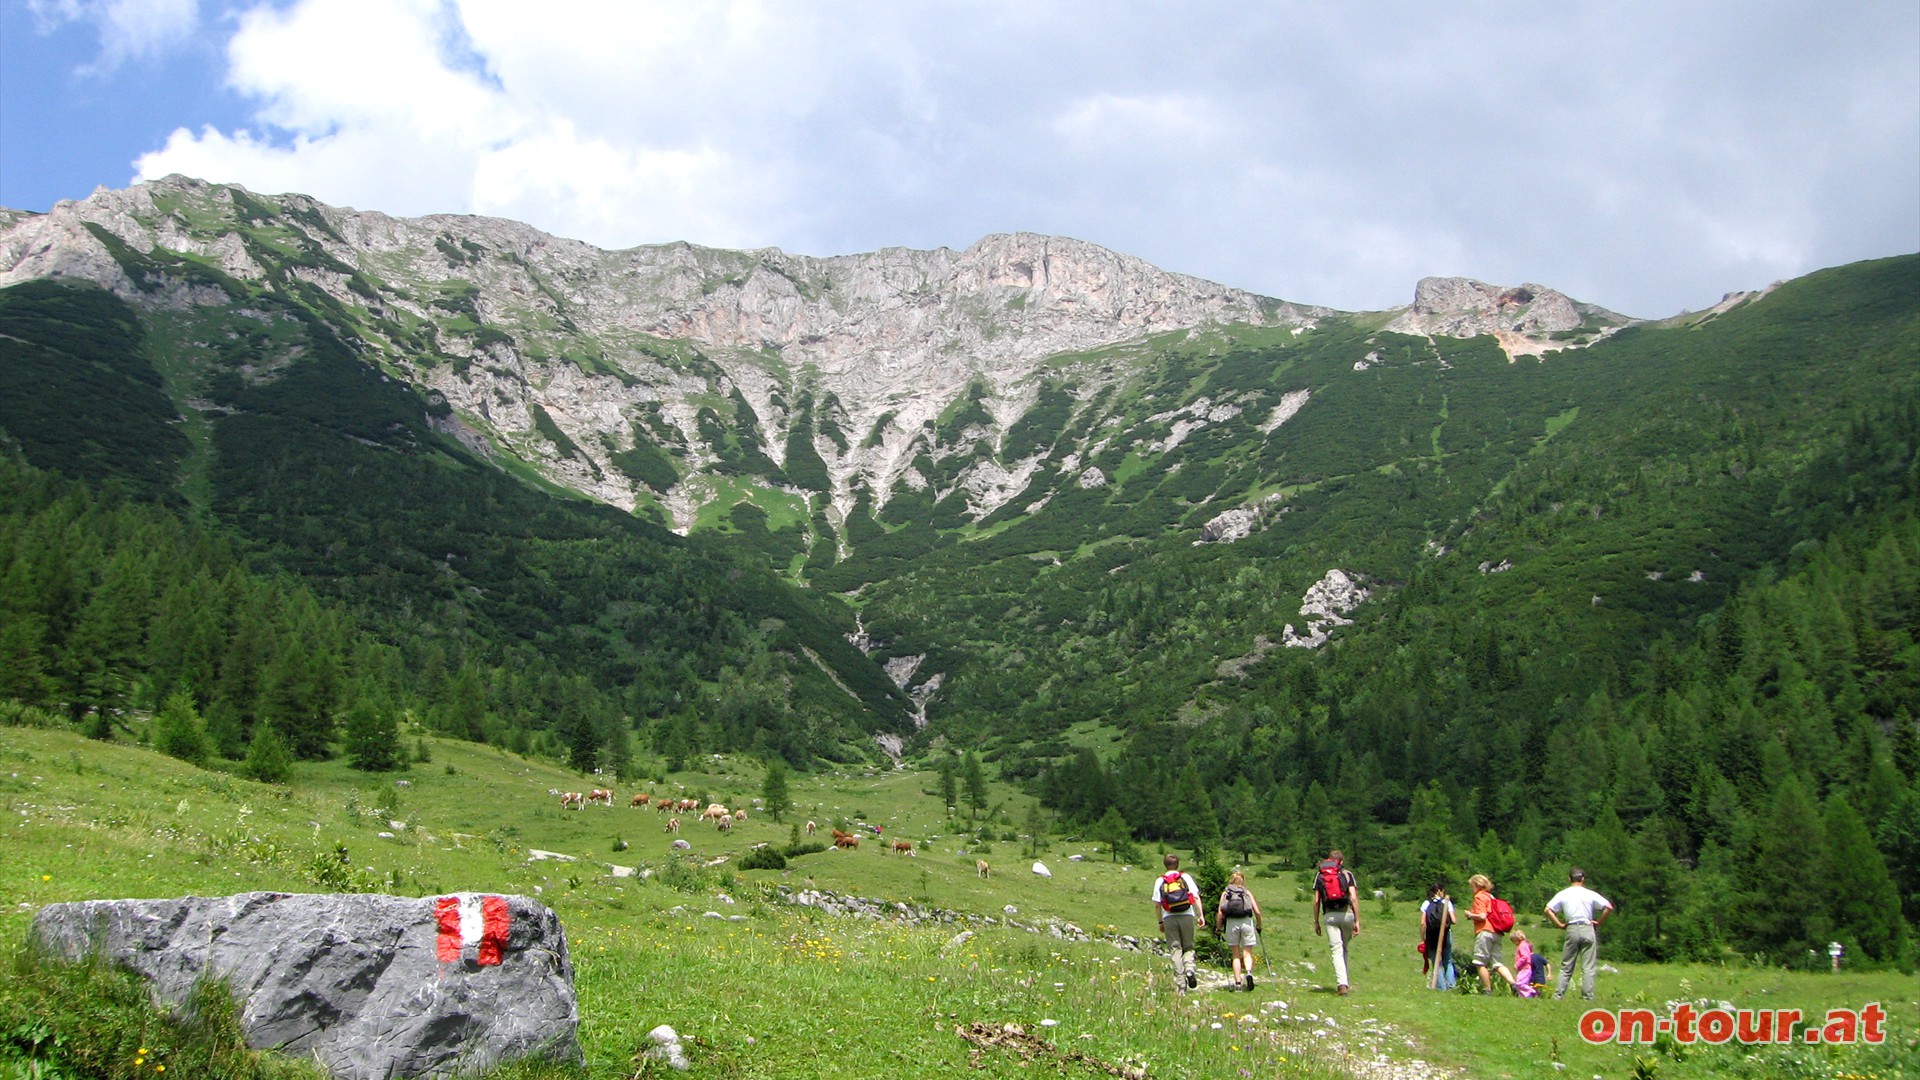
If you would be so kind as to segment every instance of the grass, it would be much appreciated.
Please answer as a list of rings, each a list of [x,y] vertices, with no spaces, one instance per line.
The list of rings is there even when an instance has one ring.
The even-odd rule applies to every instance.
[[[1268,913],[1264,973],[1257,993],[1171,994],[1162,959],[1115,946],[1110,935],[1154,933],[1147,871],[1112,863],[1091,845],[1054,838],[1040,856],[1055,876],[1035,877],[1009,822],[1024,820],[1026,798],[996,786],[991,801],[1004,807],[985,840],[945,814],[931,773],[851,769],[791,778],[797,808],[785,823],[754,812],[728,836],[687,822],[691,855],[675,860],[659,815],[624,805],[633,790],[693,795],[750,807],[762,776],[753,761],[708,757],[662,784],[620,784],[620,806],[563,811],[548,790],[584,790],[592,779],[484,746],[429,739],[432,761],[384,778],[357,774],[337,763],[299,764],[292,784],[278,789],[185,765],[134,745],[92,743],[64,730],[0,728],[0,778],[7,857],[0,861],[0,942],[22,942],[30,915],[43,903],[96,897],[214,895],[258,889],[323,892],[322,880],[410,896],[470,889],[538,895],[562,915],[574,956],[589,1080],[680,1075],[644,1053],[653,1027],[671,1024],[685,1041],[694,1077],[1096,1076],[1100,1065],[1165,1078],[1363,1075],[1373,1057],[1421,1058],[1469,1076],[1633,1076],[1636,1064],[1665,1076],[1913,1076],[1916,981],[1890,973],[1828,975],[1744,966],[1627,966],[1601,977],[1600,1005],[1665,1010],[1667,1001],[1701,999],[1808,1011],[1883,1002],[1893,1045],[1876,1050],[1589,1047],[1576,1034],[1581,1005],[1420,990],[1411,904],[1368,905],[1353,957],[1353,997],[1331,994],[1323,939],[1313,937],[1297,881],[1255,868],[1251,882]],[[0,1035],[44,1013],[47,1035],[122,1050],[163,1042],[162,1018],[128,1007],[96,1035],[73,990],[112,973],[43,974],[16,944],[4,959],[16,974],[0,990]],[[919,845],[918,857],[830,851],[793,858],[787,870],[738,872],[732,866],[754,843],[785,844],[793,821],[867,822]],[[781,893],[811,887],[954,912],[953,921],[882,921],[831,915],[783,902]],[[1080,943],[1008,926],[1001,910],[1011,903],[1023,924],[1072,923],[1095,937]],[[580,1077],[575,1071],[528,1064],[496,1077]],[[531,849],[565,853],[575,860],[530,859]],[[994,864],[984,881],[973,870],[979,856]],[[651,876],[615,877],[614,863]]]

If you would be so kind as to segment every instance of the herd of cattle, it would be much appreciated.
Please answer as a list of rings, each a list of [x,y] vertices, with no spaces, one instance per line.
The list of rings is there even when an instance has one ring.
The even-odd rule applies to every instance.
[[[642,809],[650,807],[660,814],[678,814],[699,812],[701,821],[713,823],[719,831],[729,831],[734,824],[748,819],[747,809],[730,810],[720,803],[709,804],[702,812],[697,798],[655,797],[647,793],[635,793],[628,806]],[[613,790],[595,788],[588,792],[550,792],[560,798],[562,808],[581,809],[588,805],[598,804],[611,808],[616,801]],[[831,827],[834,848],[851,850],[860,847],[860,836]],[[918,854],[912,841],[896,840],[879,844],[882,853],[893,852],[913,857]],[[681,819],[674,815],[665,823],[666,832],[677,834],[681,827]],[[990,868],[986,860],[977,860],[976,871],[983,878],[989,876]],[[817,832],[818,824],[810,819],[803,827],[809,837]]]

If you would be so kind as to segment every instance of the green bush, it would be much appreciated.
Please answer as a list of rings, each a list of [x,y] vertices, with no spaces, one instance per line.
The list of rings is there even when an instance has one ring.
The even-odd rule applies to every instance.
[[[754,848],[740,859],[737,865],[742,870],[785,870],[787,865],[787,859],[780,851],[770,846]]]

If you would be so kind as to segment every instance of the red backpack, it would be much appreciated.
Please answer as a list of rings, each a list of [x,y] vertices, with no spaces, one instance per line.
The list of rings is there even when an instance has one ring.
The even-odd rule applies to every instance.
[[[1170,913],[1184,913],[1192,910],[1193,902],[1185,883],[1185,875],[1178,871],[1170,871],[1162,878],[1161,901],[1164,910]]]
[[[1515,918],[1513,909],[1508,901],[1495,897],[1491,901],[1486,920],[1487,929],[1497,933],[1506,933],[1512,930],[1515,924]]]
[[[1319,865],[1320,887],[1323,904],[1338,904],[1343,905],[1349,902],[1348,892],[1344,881],[1344,872],[1341,864],[1328,860]]]

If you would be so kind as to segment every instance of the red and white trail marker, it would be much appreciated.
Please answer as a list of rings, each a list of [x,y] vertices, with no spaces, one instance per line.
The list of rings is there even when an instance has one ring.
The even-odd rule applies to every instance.
[[[502,895],[457,894],[437,898],[434,903],[437,928],[437,959],[445,964],[459,962],[469,956],[479,965],[496,965],[500,963],[511,923],[508,902]]]

